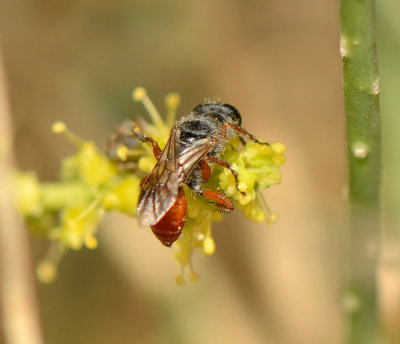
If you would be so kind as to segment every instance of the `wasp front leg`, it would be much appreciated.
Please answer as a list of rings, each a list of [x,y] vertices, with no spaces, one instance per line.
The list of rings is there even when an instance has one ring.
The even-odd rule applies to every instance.
[[[236,189],[244,196],[245,196],[245,192],[242,192],[239,188],[238,176],[236,172],[232,168],[228,162],[219,158],[211,156],[207,156],[203,158],[202,163],[202,175],[204,180],[208,180],[209,178],[211,174],[211,168],[208,163],[208,161],[214,162],[215,163],[225,168],[229,169],[233,176],[234,177]],[[206,175],[208,178],[205,178]]]
[[[227,135],[227,129],[228,125],[230,127],[241,137],[241,136],[246,137],[252,141],[253,141],[259,144],[266,145],[270,146],[270,143],[266,142],[262,142],[258,140],[255,136],[250,133],[243,128],[233,123],[229,122],[224,122],[221,129],[221,136],[225,139]]]
[[[138,131],[138,127],[133,127],[132,130],[132,134],[141,141],[143,142],[147,142],[151,143],[154,155],[157,160],[161,157],[162,151],[160,148],[158,143],[152,138],[146,135],[139,134]]]

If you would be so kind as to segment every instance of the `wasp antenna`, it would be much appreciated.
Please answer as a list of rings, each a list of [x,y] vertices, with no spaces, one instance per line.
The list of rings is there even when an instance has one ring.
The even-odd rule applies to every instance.
[[[75,134],[68,129],[65,123],[61,121],[56,121],[58,122],[54,122],[51,128],[52,132],[56,134],[61,134],[68,141],[74,145],[78,147],[82,146],[85,142]]]

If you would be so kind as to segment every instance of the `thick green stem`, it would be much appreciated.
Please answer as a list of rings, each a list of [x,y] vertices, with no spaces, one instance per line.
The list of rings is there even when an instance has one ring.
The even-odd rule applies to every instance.
[[[348,155],[350,215],[351,219],[349,237],[349,281],[349,294],[347,300],[349,315],[349,322],[348,343],[355,344],[363,344],[376,343],[378,339],[377,272],[379,253],[379,229],[380,225],[379,210],[380,172],[380,149],[379,78],[377,64],[374,11],[374,0],[340,0],[341,32],[341,53],[343,60],[343,84],[346,119],[347,151]]]

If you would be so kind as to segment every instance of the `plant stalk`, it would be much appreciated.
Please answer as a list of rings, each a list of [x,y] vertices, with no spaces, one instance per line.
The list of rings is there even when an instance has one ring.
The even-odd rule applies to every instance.
[[[379,74],[378,75],[375,29],[374,6],[374,0],[340,0],[341,36],[341,45],[340,50],[343,60],[343,87],[346,118],[346,130],[349,182],[350,226],[348,238],[348,291],[345,304],[349,320],[347,343],[352,344],[374,344],[378,342],[378,310],[377,289],[380,237],[380,170],[381,166],[380,153]]]

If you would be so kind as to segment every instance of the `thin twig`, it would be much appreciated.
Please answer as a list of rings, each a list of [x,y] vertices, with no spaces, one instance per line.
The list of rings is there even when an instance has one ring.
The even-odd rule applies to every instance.
[[[1,52],[0,55],[0,274],[0,285],[2,308],[2,315],[5,343],[10,344],[43,344],[37,305],[32,268],[30,264],[29,249],[27,233],[20,219],[13,208],[10,186],[10,177],[13,167],[12,131],[11,120],[7,97],[5,75]]]

